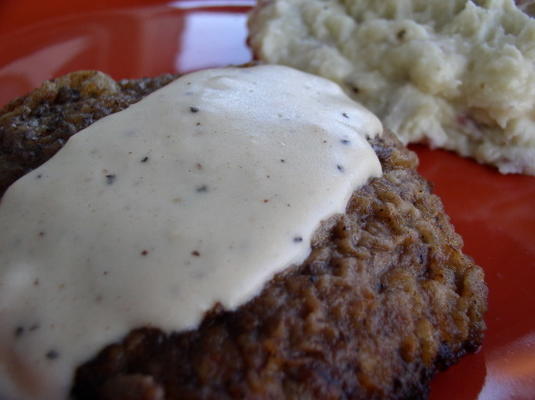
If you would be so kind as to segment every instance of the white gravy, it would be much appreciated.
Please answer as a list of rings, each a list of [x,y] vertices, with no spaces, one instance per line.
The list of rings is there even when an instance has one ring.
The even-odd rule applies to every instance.
[[[6,192],[0,204],[0,399],[66,399],[74,370],[105,345],[121,339],[133,328],[150,325],[169,331],[183,331],[196,328],[206,312],[217,303],[232,311],[255,296],[276,273],[308,257],[311,237],[321,221],[334,214],[343,212],[352,192],[371,177],[381,176],[381,166],[366,138],[383,132],[378,118],[345,96],[335,83],[282,66],[261,66],[257,67],[208,70],[186,75],[119,113],[108,116],[73,136],[51,160],[14,183]]]

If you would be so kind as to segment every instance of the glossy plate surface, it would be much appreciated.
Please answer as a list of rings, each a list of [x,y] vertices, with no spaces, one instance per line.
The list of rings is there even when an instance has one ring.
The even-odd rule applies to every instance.
[[[183,0],[172,2],[157,0],[94,0],[90,2],[74,2],[66,0],[39,2],[28,0],[1,0],[0,5],[0,105],[39,86],[43,81],[75,70],[86,69],[100,69],[116,79],[152,76],[168,72],[184,72],[206,67],[245,63],[252,58],[246,46],[246,14],[253,2],[249,0]],[[442,198],[448,213],[465,242],[465,252],[470,255],[484,268],[490,292],[489,309],[486,318],[488,328],[483,349],[477,354],[466,357],[457,365],[436,377],[432,385],[431,399],[486,400],[535,399],[535,178],[515,175],[504,176],[491,169],[450,153],[414,146],[421,159],[420,172],[435,185],[435,190]]]

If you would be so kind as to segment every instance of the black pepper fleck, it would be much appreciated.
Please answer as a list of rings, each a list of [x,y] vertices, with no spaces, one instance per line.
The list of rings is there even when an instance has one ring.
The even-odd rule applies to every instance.
[[[344,144],[342,145],[347,145],[351,144],[351,141],[347,139],[343,139],[339,141],[341,142],[340,143]]]
[[[356,86],[351,86],[351,89],[354,94],[358,94],[360,91],[360,89]]]
[[[200,255],[200,252],[196,250],[195,250],[191,252],[191,255],[197,257],[201,256]]]
[[[403,40],[405,36],[406,32],[406,30],[405,29],[401,29],[401,30],[397,32],[397,37],[399,40]]]
[[[208,191],[208,186],[206,185],[201,185],[196,188],[196,192],[201,193],[209,192]]]
[[[296,236],[293,238],[293,242],[298,243],[302,242],[303,240],[304,239],[300,236]]]
[[[265,199],[264,198],[263,203],[268,203],[269,201],[269,199]]]
[[[45,232],[42,231],[38,233],[39,238],[40,237],[44,237],[45,236]]]
[[[108,185],[112,185],[116,179],[116,175],[114,174],[107,174],[109,175],[105,175],[106,181],[106,182]]]
[[[285,159],[280,159],[281,164],[282,163],[285,163]]]
[[[197,113],[199,110],[197,107],[192,106],[191,105],[190,110],[192,113]]]
[[[50,360],[54,360],[58,358],[59,358],[59,353],[55,350],[49,350],[46,354],[46,358]]]
[[[42,174],[38,174],[36,177],[37,179],[41,179],[42,178]]]
[[[142,163],[146,163],[149,159],[149,158],[150,157],[146,156],[142,158],[141,161]]]
[[[199,170],[203,169],[203,167],[201,163],[197,163],[196,166],[197,169]]]
[[[342,115],[344,117],[348,119],[349,119],[349,117],[347,113],[343,112]]]
[[[25,330],[24,327],[20,326],[19,326],[15,329],[14,334],[16,338],[17,336],[17,338],[22,336],[23,335]]]
[[[338,164],[337,167],[337,168],[340,172],[344,172],[345,170],[345,169],[342,165]]]
[[[149,252],[147,251],[149,250],[145,250],[141,251],[141,253],[142,256],[147,256]]]
[[[201,126],[201,124],[202,123],[198,122],[197,121],[196,126]]]

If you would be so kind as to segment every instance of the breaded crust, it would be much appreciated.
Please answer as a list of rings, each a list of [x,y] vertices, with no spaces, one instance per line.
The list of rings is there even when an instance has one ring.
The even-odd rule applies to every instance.
[[[72,392],[74,399],[314,399],[411,399],[427,397],[429,381],[435,373],[454,363],[466,353],[475,351],[481,345],[487,294],[482,270],[461,252],[462,239],[455,233],[439,198],[432,194],[430,185],[416,173],[417,157],[387,131],[382,137],[371,141],[383,167],[383,176],[372,180],[354,193],[345,213],[324,222],[315,235],[310,256],[303,264],[288,269],[269,282],[260,295],[232,313],[215,306],[196,331],[166,334],[155,327],[142,327],[132,332],[120,343],[110,345],[76,371]],[[0,194],[18,177],[41,164],[60,148],[69,136],[107,114],[121,110],[174,78],[170,75],[157,78],[116,82],[101,73],[79,72],[47,83],[27,96],[10,103],[0,114]]]

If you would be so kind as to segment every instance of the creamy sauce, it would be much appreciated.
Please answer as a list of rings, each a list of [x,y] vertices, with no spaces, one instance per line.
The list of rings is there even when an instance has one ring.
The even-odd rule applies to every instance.
[[[310,251],[310,239],[322,220],[343,211],[352,192],[370,178],[382,174],[379,161],[366,139],[383,131],[378,118],[346,97],[338,86],[326,80],[285,67],[263,66],[255,68],[207,70],[184,76],[123,111],[103,119],[73,136],[54,158],[10,186],[0,204],[0,399],[65,399],[75,369],[105,345],[118,340],[134,328],[152,324],[170,332],[194,329],[217,302],[230,311],[254,297],[274,274],[305,259]]]
[[[387,128],[398,134],[403,142],[427,142],[433,147],[443,147],[474,158],[480,162],[496,165],[502,173],[522,173],[535,175],[535,20],[524,13],[510,0],[383,0],[379,1],[349,0],[260,0],[249,22],[251,45],[259,58],[267,62],[284,64],[326,77],[340,83],[349,94],[379,116]]]

